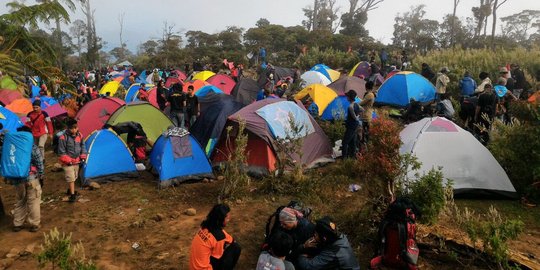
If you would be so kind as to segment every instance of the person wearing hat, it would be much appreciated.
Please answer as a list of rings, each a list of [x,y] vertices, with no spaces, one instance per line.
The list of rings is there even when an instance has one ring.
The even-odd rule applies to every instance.
[[[355,102],[357,95],[354,90],[349,90],[346,94],[348,102],[350,103],[347,109],[347,116],[345,121],[345,125],[346,129],[342,142],[342,158],[352,158],[356,157],[357,149],[357,139],[358,135],[357,131],[360,126],[360,117],[363,111],[359,104]]]
[[[445,94],[446,93],[446,89],[450,81],[449,77],[447,75],[449,71],[450,70],[446,67],[443,67],[437,75],[436,83],[435,85],[436,87],[437,99],[439,99],[441,94]]]
[[[492,88],[492,84],[486,84],[484,87],[484,91],[478,96],[478,100],[475,111],[475,122],[483,126],[479,131],[480,136],[484,143],[487,143],[489,140],[489,131],[493,120],[495,116],[497,103],[497,97]]]
[[[512,64],[511,67],[511,72],[512,77],[515,81],[513,92],[514,95],[519,99],[522,93],[527,87],[528,82],[526,80],[524,73],[518,64]]]
[[[320,250],[320,253],[310,259],[307,255],[300,256],[297,261],[297,266],[299,270],[316,269],[335,269],[360,270],[359,263],[349,242],[346,235],[339,232],[335,224],[330,217],[324,217],[316,221],[315,229],[315,233],[313,241],[316,242],[317,246]]]
[[[54,132],[53,125],[51,119],[47,113],[41,109],[41,102],[38,98],[32,102],[33,109],[27,116],[25,125],[31,129],[34,139],[34,143],[38,145],[39,149],[41,152],[43,159],[45,156],[45,144],[48,137],[52,139]]]
[[[517,100],[517,99],[510,90],[506,87],[507,81],[504,77],[498,77],[497,83],[494,87],[495,94],[497,95],[496,116],[501,120],[506,123],[510,123],[510,117],[509,110],[511,102]]]
[[[312,237],[315,231],[315,225],[301,215],[301,213],[294,209],[289,207],[285,207],[280,211],[279,215],[279,219],[281,230],[291,236],[293,240],[292,252],[287,256],[287,260],[294,261],[301,253],[308,252],[311,246],[305,246],[306,241]]]

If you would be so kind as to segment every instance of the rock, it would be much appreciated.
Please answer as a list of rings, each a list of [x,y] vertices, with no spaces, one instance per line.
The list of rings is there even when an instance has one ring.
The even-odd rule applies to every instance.
[[[106,263],[102,263],[98,265],[99,268],[97,269],[110,270],[120,270],[121,268],[117,266]]]
[[[11,258],[16,259],[20,257],[19,253],[21,252],[20,249],[16,248],[12,248],[6,256],[6,258]]]
[[[241,199],[237,199],[235,202],[237,203],[235,204],[242,204],[242,200]]]
[[[51,169],[52,172],[58,172],[63,171],[62,165],[59,163],[54,163]]]
[[[131,227],[137,228],[141,228],[144,227],[145,223],[143,219],[142,221],[136,221],[131,224]]]
[[[25,249],[19,253],[22,256],[26,256],[31,255],[35,252],[34,251],[36,244],[31,244],[27,245]]]
[[[207,178],[205,178],[201,181],[204,183],[208,183],[211,181]]]
[[[96,182],[90,182],[89,186],[92,190],[96,190],[101,188],[101,186]]]
[[[12,258],[7,258],[0,260],[0,270],[4,270],[9,268],[10,267],[11,267],[14,262],[14,259]]]
[[[169,253],[167,252],[163,252],[159,254],[156,258],[160,260],[161,260],[165,259],[169,257]]]
[[[224,180],[224,176],[219,176],[218,175],[217,180],[220,181]]]
[[[163,220],[164,218],[165,217],[161,214],[157,214],[153,219],[157,222],[159,222]]]
[[[184,212],[185,215],[191,216],[195,216],[197,212],[195,208],[188,208],[190,209],[186,209]]]

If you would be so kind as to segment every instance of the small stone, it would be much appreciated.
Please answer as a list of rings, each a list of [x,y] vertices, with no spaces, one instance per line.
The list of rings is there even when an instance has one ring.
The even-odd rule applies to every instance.
[[[191,216],[195,216],[197,212],[195,208],[188,208],[190,209],[186,209],[184,212],[185,215]]]
[[[4,270],[9,268],[10,267],[11,267],[14,262],[14,259],[12,258],[7,258],[0,260],[0,270]]]
[[[235,202],[237,203],[235,204],[242,204],[242,200],[241,199],[237,199]]]
[[[224,180],[224,176],[219,176],[218,175],[217,180],[220,181]]]
[[[96,190],[101,188],[101,186],[96,182],[90,182],[89,186],[92,190]]]
[[[275,197],[272,197],[271,200],[273,202],[277,201],[276,200]]]
[[[169,258],[169,253],[167,252],[164,252],[160,253],[157,257],[157,259],[162,260],[167,258],[168,256]]]
[[[35,252],[34,251],[36,244],[30,244],[26,246],[26,248],[22,251],[20,253],[21,256],[26,256],[31,255]]]
[[[157,222],[159,222],[163,220],[164,218],[165,217],[161,214],[157,214],[153,219]]]
[[[211,181],[207,178],[205,178],[201,181],[204,183],[208,183]]]
[[[58,172],[63,171],[62,165],[59,163],[54,163],[52,168],[51,169],[52,172]]]
[[[21,252],[20,249],[16,248],[12,248],[6,256],[6,258],[11,258],[16,259],[20,257],[19,253]]]

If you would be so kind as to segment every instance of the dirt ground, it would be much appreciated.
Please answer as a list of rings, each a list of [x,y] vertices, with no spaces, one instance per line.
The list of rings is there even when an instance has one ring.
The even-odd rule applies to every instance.
[[[79,190],[84,202],[70,203],[61,201],[66,188],[62,172],[51,172],[51,161],[46,168],[47,178],[42,198],[41,214],[42,229],[37,233],[31,233],[26,230],[16,233],[12,232],[11,217],[9,216],[0,222],[0,259],[5,257],[13,247],[23,250],[30,245],[35,245],[34,254],[39,253],[44,233],[56,227],[60,232],[71,233],[73,242],[80,242],[84,245],[87,257],[96,263],[100,269],[188,269],[189,251],[191,239],[198,229],[200,223],[217,199],[221,186],[220,181],[183,184],[177,187],[159,190],[152,175],[147,172],[142,173],[140,179],[127,181],[103,184],[99,190]],[[291,198],[284,197],[275,198],[268,194],[263,194],[232,203],[232,220],[227,230],[241,245],[243,250],[237,269],[254,269],[257,259],[267,217],[280,205],[287,203]],[[528,226],[518,241],[511,241],[511,248],[539,261],[540,257],[540,227],[538,221],[532,220],[537,226]],[[481,267],[466,267],[459,262],[440,259],[433,250],[428,250],[421,259],[420,265],[422,269],[481,269]],[[430,233],[440,233],[452,235],[452,221],[442,221],[436,226],[422,228],[418,237],[426,236]],[[17,258],[9,269],[38,269],[37,260],[33,255]],[[1,182],[0,191],[7,212],[11,210],[14,203],[14,188]],[[362,269],[366,269],[371,255],[370,248],[360,243],[354,243],[362,265]],[[358,193],[345,196],[336,191],[337,198],[344,200],[343,207],[357,207],[346,203],[353,196],[362,196]],[[194,208],[198,211],[195,216],[184,215],[184,211],[189,208]],[[325,214],[332,215],[332,210],[324,209],[325,201],[319,202]],[[131,247],[134,243],[141,245],[137,251]],[[539,211],[537,207],[531,211]],[[48,156],[50,161],[55,159]]]

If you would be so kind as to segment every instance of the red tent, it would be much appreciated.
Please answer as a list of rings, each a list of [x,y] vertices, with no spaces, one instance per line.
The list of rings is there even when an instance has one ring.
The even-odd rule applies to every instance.
[[[111,97],[103,97],[91,101],[86,104],[80,109],[75,118],[78,122],[80,132],[85,138],[89,135],[94,131],[102,128],[102,127],[107,121],[114,112],[120,107],[126,103],[122,100],[117,98]]]
[[[19,91],[15,90],[4,89],[0,89],[0,102],[7,106],[8,105],[15,100],[23,98],[22,94]]]
[[[221,90],[225,93],[230,95],[230,94],[236,83],[233,79],[226,75],[222,74],[216,74],[205,81],[215,86]]]

